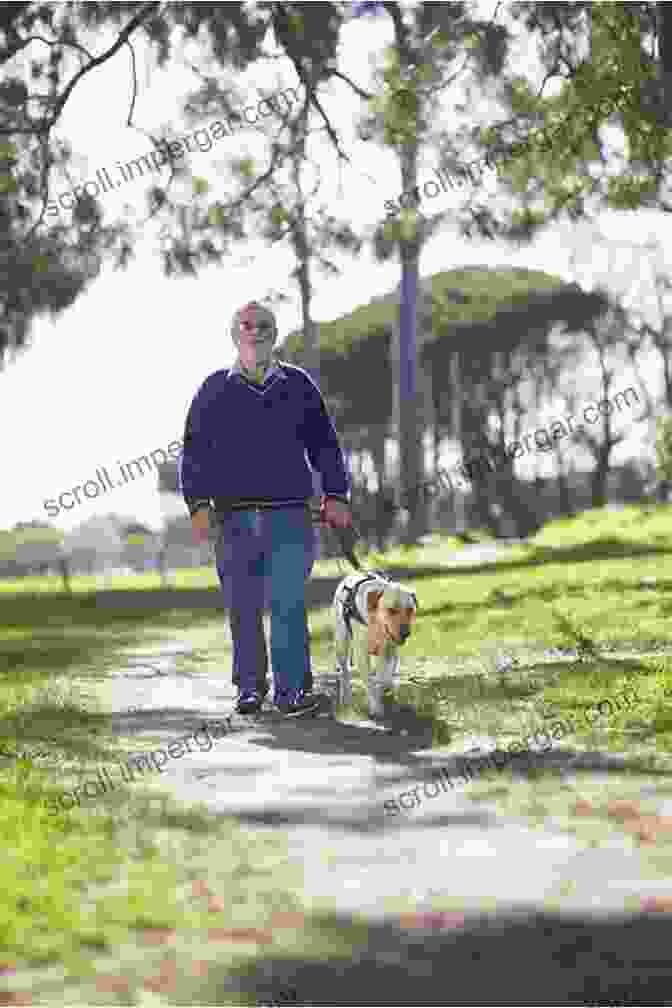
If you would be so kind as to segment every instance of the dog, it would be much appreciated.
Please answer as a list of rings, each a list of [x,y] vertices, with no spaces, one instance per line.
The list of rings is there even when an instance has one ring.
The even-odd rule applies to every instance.
[[[417,597],[411,590],[375,572],[350,574],[338,584],[334,598],[336,672],[341,684],[340,701],[346,706],[352,703],[351,680],[351,659],[367,687],[369,716],[376,721],[384,718],[386,713],[385,692],[398,686],[400,661],[398,651],[410,636],[417,611]]]

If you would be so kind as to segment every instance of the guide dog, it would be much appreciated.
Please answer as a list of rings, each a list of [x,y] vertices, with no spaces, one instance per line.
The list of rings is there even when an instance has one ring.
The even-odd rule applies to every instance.
[[[367,688],[369,715],[375,721],[385,716],[384,693],[398,685],[400,661],[398,651],[410,635],[417,610],[417,598],[415,593],[375,572],[349,574],[338,585],[334,598],[336,672],[341,684],[341,702],[346,706],[352,703],[351,680],[351,659]]]

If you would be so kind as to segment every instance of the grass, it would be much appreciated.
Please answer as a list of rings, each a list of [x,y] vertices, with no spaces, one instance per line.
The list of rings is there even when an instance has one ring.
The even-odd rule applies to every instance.
[[[179,661],[186,670],[219,671],[231,661],[221,630],[221,613],[165,606],[150,612],[122,604],[112,609],[97,607],[93,579],[73,579],[73,597],[62,595],[58,578],[1,585],[3,626],[0,636],[0,745],[6,753],[26,753],[28,758],[0,761],[0,820],[10,841],[0,873],[0,976],[12,977],[12,989],[77,1003],[126,1003],[139,992],[159,989],[164,952],[158,937],[167,934],[177,968],[170,994],[175,1003],[239,1003],[259,956],[259,943],[212,939],[210,928],[265,930],[274,914],[306,912],[305,926],[273,938],[289,957],[328,957],[334,941],[346,959],[365,938],[355,925],[346,930],[300,904],[300,885],[288,866],[283,834],[267,836],[196,809],[189,811],[137,789],[67,815],[46,813],[43,800],[50,790],[128,750],[133,740],[113,737],[102,699],[112,670],[128,654],[186,636],[196,653]],[[392,572],[415,569],[411,581],[421,603],[416,629],[403,650],[401,699],[414,703],[432,722],[436,746],[460,752],[471,735],[491,735],[503,746],[557,720],[575,717],[578,729],[559,746],[626,753],[628,768],[602,784],[580,774],[569,784],[549,768],[517,781],[507,772],[483,775],[465,790],[476,801],[489,801],[532,822],[557,821],[590,843],[605,843],[615,828],[606,811],[610,797],[630,797],[648,780],[664,789],[672,740],[672,646],[668,628],[672,602],[672,535],[667,507],[593,511],[572,520],[552,523],[529,543],[508,550],[497,563],[445,569],[446,556],[459,547],[455,539],[439,538],[424,546],[366,558],[366,564]],[[633,707],[588,723],[580,715],[585,705],[613,696],[626,682],[634,685],[639,699]],[[331,615],[327,607],[310,613],[315,670],[331,667]],[[214,570],[178,572],[173,582],[184,589],[215,587]],[[672,847],[662,843],[648,854],[651,872],[670,875]],[[200,904],[191,891],[205,881],[222,902],[219,911]],[[153,592],[160,584],[155,575],[144,575],[113,586]],[[590,798],[596,814],[582,817],[573,813],[577,795]],[[335,577],[344,565],[328,560],[314,573]],[[363,712],[363,684],[356,683],[356,715]],[[193,959],[213,962],[197,977]],[[217,971],[217,1001],[212,1000],[211,971]]]
[[[108,683],[108,671],[124,654],[188,632],[204,647],[216,636],[212,612],[165,612],[149,620],[129,608],[103,612],[79,599],[48,595],[44,598],[6,597],[2,608],[8,625],[0,642],[1,693],[0,728],[3,753],[29,753],[29,758],[0,760],[0,821],[7,839],[0,875],[0,1003],[29,1003],[20,997],[60,1004],[148,1003],[162,991],[179,1003],[248,1004],[261,997],[256,965],[272,926],[273,952],[278,955],[327,958],[333,945],[348,959],[362,938],[358,927],[336,927],[331,915],[310,911],[301,927],[286,930],[273,925],[278,914],[300,914],[301,872],[288,864],[285,833],[268,835],[167,799],[152,787],[138,783],[66,813],[46,811],[45,801],[54,791],[69,790],[78,779],[93,779],[96,766],[138,749],[131,738],[114,738],[100,699]],[[267,978],[265,999],[277,996]],[[13,994],[3,992],[3,980]]]

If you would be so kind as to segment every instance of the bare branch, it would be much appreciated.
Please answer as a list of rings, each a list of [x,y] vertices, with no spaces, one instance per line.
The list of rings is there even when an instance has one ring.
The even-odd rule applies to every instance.
[[[134,53],[129,38],[132,33],[146,18],[152,12],[160,7],[160,3],[148,3],[131,19],[110,48],[100,56],[94,57],[82,46],[77,43],[50,42],[41,36],[32,36],[30,40],[40,41],[50,46],[68,45],[80,52],[84,52],[89,58],[89,62],[81,67],[66,86],[64,91],[55,102],[51,115],[43,117],[41,121],[29,127],[0,127],[0,135],[36,135],[42,149],[42,165],[40,173],[42,206],[39,216],[26,235],[24,241],[29,240],[43,221],[48,199],[48,178],[50,165],[49,139],[51,130],[63,109],[76,84],[90,71],[108,60],[124,45],[128,44],[131,52],[133,79],[133,95],[127,125],[132,125],[130,121],[134,106],[137,92],[137,82]]]
[[[373,99],[374,95],[364,90],[352,81],[347,75],[340,71],[336,70],[332,70],[329,77],[336,77],[346,82],[358,96],[366,100]]]
[[[316,108],[320,114],[325,124],[325,128],[335,148],[340,159],[344,160],[351,164],[351,159],[341,148],[339,139],[328,118],[316,94],[313,92],[310,98],[311,102]]]
[[[98,57],[94,57],[88,64],[77,72],[66,87],[63,93],[56,102],[54,112],[52,116],[52,124],[59,116],[77,83],[94,68],[101,65],[111,58],[126,42],[135,29],[140,26],[147,16],[155,12],[161,5],[157,2],[152,2],[145,5],[129,22],[109,49]]]
[[[51,40],[47,39],[40,35],[34,34],[25,39],[21,40],[21,44],[9,54],[8,59],[12,58],[19,52],[31,43],[35,41],[40,42],[50,47],[70,47],[85,55],[90,60],[94,59],[93,55],[81,44],[73,41],[64,41],[57,39]]]
[[[137,78],[135,52],[131,43],[127,38],[126,43],[130,51],[132,82],[132,88],[131,103],[127,118],[126,125],[128,126],[132,126],[132,118],[137,97]]]
[[[41,193],[42,205],[40,213],[37,219],[25,236],[22,240],[25,244],[29,241],[43,220],[48,200],[48,190],[50,163],[49,156],[50,156],[48,138],[47,136],[40,136],[39,141],[42,148],[42,164],[40,173]]]

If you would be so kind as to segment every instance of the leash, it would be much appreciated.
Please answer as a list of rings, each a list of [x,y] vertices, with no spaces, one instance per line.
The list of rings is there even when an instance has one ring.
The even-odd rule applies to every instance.
[[[329,523],[326,519],[326,499],[324,496],[320,503],[318,521],[319,525],[330,530],[337,540],[339,545],[341,554],[345,557],[354,569],[362,573],[367,573],[359,562],[354,551],[355,544],[361,537],[353,522],[353,524],[348,528],[337,527]]]

